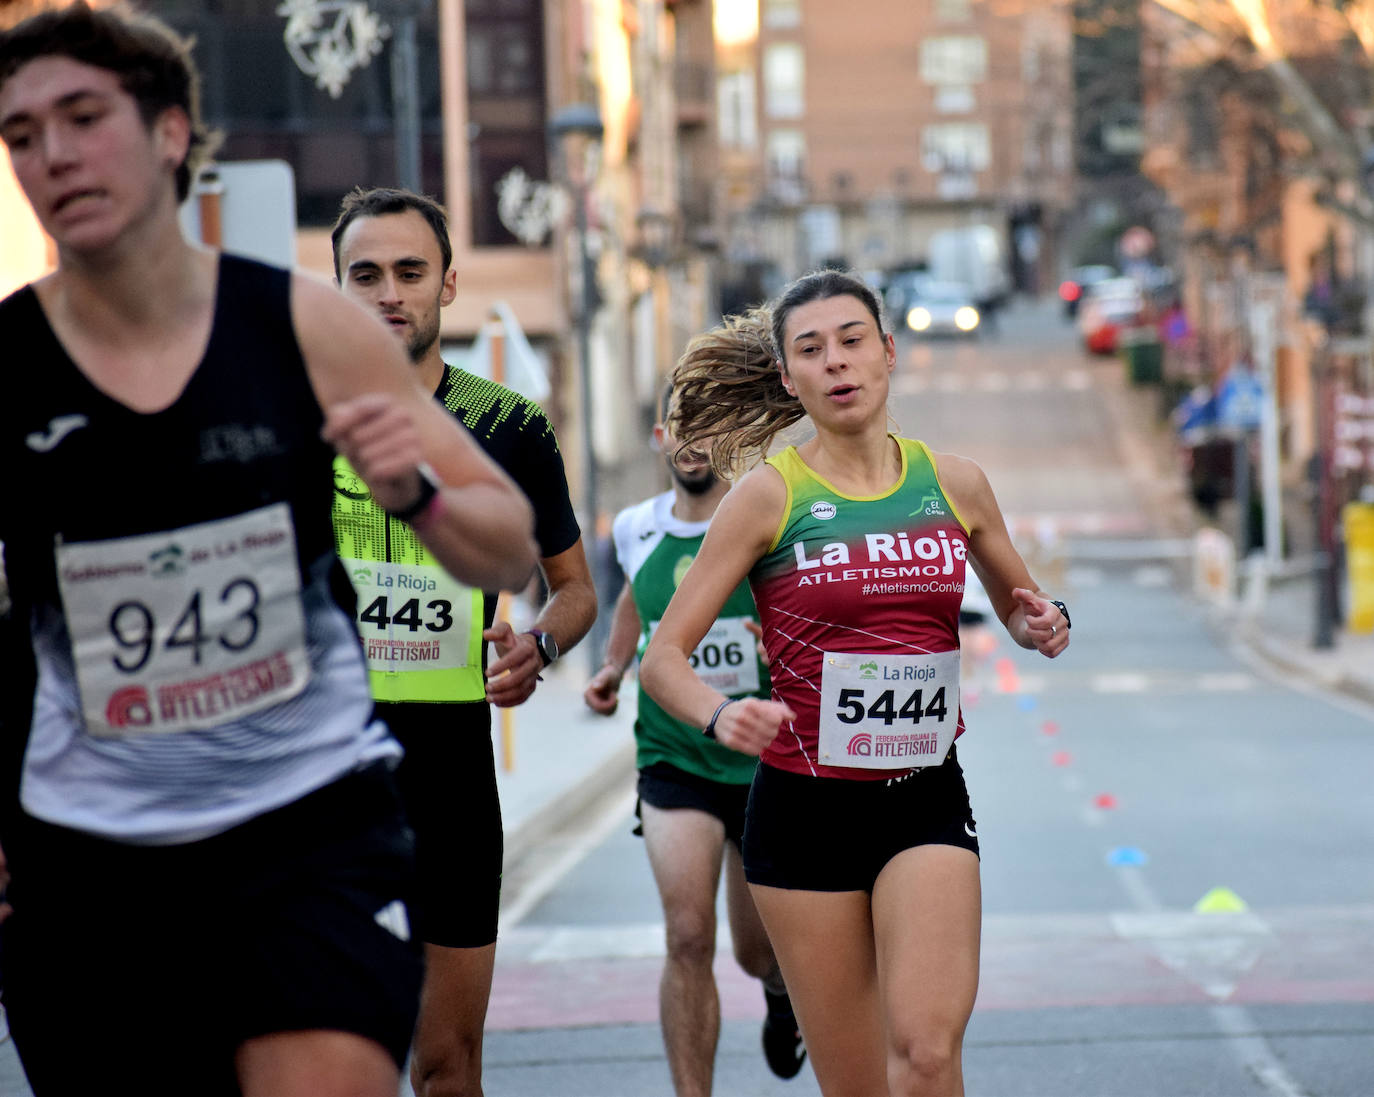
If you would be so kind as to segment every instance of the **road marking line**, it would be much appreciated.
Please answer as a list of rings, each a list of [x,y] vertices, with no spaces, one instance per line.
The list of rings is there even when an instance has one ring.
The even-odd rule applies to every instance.
[[[1135,672],[1117,672],[1119,673],[1098,674],[1093,677],[1091,687],[1093,691],[1101,693],[1134,693],[1145,692],[1149,687],[1149,676]]]
[[[623,824],[632,812],[637,794],[633,789],[609,801],[555,861],[528,882],[515,902],[501,912],[498,924],[498,933],[517,925],[589,854],[617,827]]]
[[[1147,565],[1136,568],[1131,575],[1131,580],[1135,585],[1148,588],[1166,588],[1173,584],[1174,573],[1170,568],[1158,565]]]
[[[1268,1041],[1258,1029],[1247,1010],[1239,1005],[1218,1004],[1211,1007],[1210,1012],[1217,1026],[1226,1036],[1231,1049],[1243,1066],[1247,1068],[1267,1091],[1275,1097],[1308,1097],[1307,1093],[1285,1069],[1274,1053]]]
[[[1274,938],[1266,922],[1249,912],[1229,914],[1203,914],[1167,911],[1151,887],[1142,868],[1118,865],[1114,871],[1141,914],[1113,914],[1111,921],[1119,936],[1150,945],[1163,963],[1201,986],[1213,998],[1224,999],[1234,992],[1238,979],[1251,969]],[[1272,1097],[1311,1097],[1286,1070],[1247,1010],[1242,1006],[1219,1001],[1210,1008],[1211,1016],[1237,1059]]]
[[[1245,672],[1219,672],[1201,674],[1198,678],[1198,688],[1203,690],[1216,691],[1242,691],[1251,689],[1257,684],[1254,676]]]

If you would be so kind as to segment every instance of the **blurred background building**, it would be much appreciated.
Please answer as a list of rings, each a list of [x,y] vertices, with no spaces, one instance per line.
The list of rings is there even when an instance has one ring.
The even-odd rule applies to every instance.
[[[604,534],[616,508],[658,487],[662,471],[643,449],[661,383],[690,336],[720,316],[762,300],[789,278],[822,264],[854,267],[882,289],[895,274],[933,267],[941,240],[986,244],[1009,293],[1044,294],[1085,265],[1141,283],[1135,331],[1167,321],[1160,410],[1197,385],[1219,390],[1239,362],[1263,374],[1276,409],[1273,445],[1284,490],[1323,519],[1290,523],[1266,548],[1275,558],[1331,537],[1334,509],[1368,489],[1374,470],[1363,400],[1374,400],[1367,290],[1374,267],[1372,4],[1280,0],[1201,3],[1182,0],[520,0],[144,0],[143,6],[195,37],[208,119],[224,133],[222,161],[282,160],[294,173],[298,264],[331,277],[328,231],[341,198],[354,185],[410,184],[448,205],[460,296],[442,317],[446,356],[485,373],[494,305],[528,340],[538,393],[558,428],[583,517]],[[0,292],[40,273],[55,259],[5,171],[0,171]],[[0,21],[37,8],[34,0],[0,0]]]
[[[848,266],[874,274],[926,265],[932,235],[944,229],[981,225],[993,228],[1016,288],[1034,293],[1050,282],[1059,263],[1058,246],[1074,196],[1071,10],[1064,4],[990,4],[959,0],[872,0],[858,5],[811,0],[763,0],[758,4],[725,5],[742,11],[718,46],[718,91],[727,310],[740,307],[801,271],[824,265]]]

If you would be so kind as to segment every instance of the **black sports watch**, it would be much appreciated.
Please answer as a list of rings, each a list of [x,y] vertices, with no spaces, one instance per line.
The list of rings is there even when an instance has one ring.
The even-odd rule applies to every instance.
[[[533,637],[542,662],[543,667],[547,667],[559,657],[560,652],[556,639],[551,635],[539,629],[531,629],[526,632]]]
[[[421,514],[434,498],[442,486],[433,470],[425,463],[421,463],[415,467],[420,483],[420,490],[416,499],[405,507],[388,511],[390,516],[401,521],[409,522]]]
[[[1061,613],[1065,621],[1066,629],[1071,629],[1071,618],[1067,607],[1064,602],[1057,600],[1051,600],[1051,604],[1057,607]]]

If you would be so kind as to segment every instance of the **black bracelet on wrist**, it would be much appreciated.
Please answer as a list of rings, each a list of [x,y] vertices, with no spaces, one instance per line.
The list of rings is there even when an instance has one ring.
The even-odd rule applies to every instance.
[[[416,499],[405,507],[387,511],[391,517],[408,523],[418,516],[431,502],[443,486],[432,469],[424,462],[416,466],[420,489]]]
[[[742,698],[727,698],[716,709],[707,725],[703,730],[703,734],[707,739],[717,740],[716,728],[717,720],[726,706]]]

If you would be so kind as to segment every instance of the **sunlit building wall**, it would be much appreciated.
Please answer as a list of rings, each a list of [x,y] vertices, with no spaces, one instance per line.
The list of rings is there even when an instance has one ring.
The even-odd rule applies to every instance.
[[[841,5],[818,0],[759,0],[756,38],[749,43],[750,24],[720,42],[722,143],[729,148],[728,188],[733,218],[745,241],[731,250],[737,264],[767,260],[785,277],[821,262],[843,262],[858,268],[882,268],[922,260],[929,235],[941,228],[983,221],[1002,229],[1010,240],[1013,224],[1034,223],[1048,239],[1070,200],[1073,174],[1069,8],[1061,3],[981,4],[966,0],[865,0]]]

